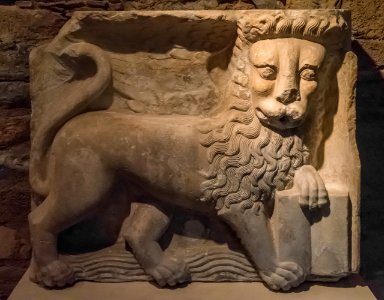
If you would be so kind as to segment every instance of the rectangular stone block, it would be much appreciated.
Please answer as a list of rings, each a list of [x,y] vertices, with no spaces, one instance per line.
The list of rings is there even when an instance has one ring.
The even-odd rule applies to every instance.
[[[324,217],[319,221],[314,223],[311,228],[312,267],[312,274],[322,276],[335,274],[337,277],[350,272],[350,256],[349,249],[350,239],[349,202],[348,194],[346,191],[334,190],[329,191],[330,200],[329,215]]]
[[[346,276],[350,271],[350,224],[349,217],[350,213],[348,192],[335,189],[328,189],[330,203],[329,207],[325,207],[320,211],[316,211],[310,212],[306,209],[302,209],[299,204],[299,196],[298,192],[291,190],[284,191],[276,193],[275,209],[273,219],[273,228],[275,236],[275,243],[280,261],[293,261],[299,263],[303,268],[311,273],[311,278],[316,278],[325,277],[330,280]]]
[[[58,287],[84,280],[107,281],[155,280],[160,286],[192,281],[249,281],[261,279],[273,290],[287,290],[307,279],[326,281],[338,279],[348,274],[348,264],[358,259],[359,164],[354,136],[354,90],[357,66],[350,50],[349,12],[341,11],[189,11],[162,12],[77,12],[49,45],[37,48],[31,55],[32,126],[31,185],[36,193],[47,198],[30,213],[30,221],[35,261],[34,276],[39,283],[48,287]],[[299,192],[294,190],[278,193],[273,225],[268,207],[273,205],[275,190],[290,189],[292,180],[302,193],[309,192],[312,199],[324,200],[323,184],[332,183],[347,190],[353,207],[350,213],[341,200],[319,210],[314,202],[310,209],[299,205]],[[114,193],[120,190],[120,183],[127,187],[120,191],[127,203],[118,215],[105,208],[117,205]],[[58,258],[74,272],[61,273],[61,268],[47,268]],[[310,277],[314,264],[319,264],[318,275]],[[89,4],[108,5],[107,1],[84,1]],[[326,233],[334,228],[343,238]],[[328,246],[336,238],[336,248]],[[297,262],[277,265],[278,261]],[[128,210],[133,202],[138,208]],[[349,246],[355,259],[350,259]],[[336,201],[330,191],[331,202]],[[185,211],[185,217],[176,212]],[[352,243],[349,230],[352,226]]]
[[[292,293],[278,293],[270,291],[261,283],[192,283],[183,288],[171,289],[164,288],[160,289],[147,282],[113,283],[105,283],[83,282],[79,283],[71,288],[63,290],[53,290],[45,289],[29,281],[27,272],[7,300],[40,300],[44,299],[51,300],[66,300],[70,299],[77,300],[102,299],[115,300],[181,300],[195,300],[199,299],[220,300],[231,300],[235,299],[248,300],[262,299],[277,300],[375,300],[375,298],[370,290],[362,281],[360,277],[356,276],[331,285],[314,285],[306,282],[302,287],[298,288]]]
[[[299,204],[299,195],[295,193],[293,195],[291,190],[276,193],[275,208],[273,219],[273,223],[275,238],[275,243],[280,261],[292,261],[297,263],[309,274],[311,267],[311,245],[307,242],[311,240],[311,229],[309,221],[304,214]]]

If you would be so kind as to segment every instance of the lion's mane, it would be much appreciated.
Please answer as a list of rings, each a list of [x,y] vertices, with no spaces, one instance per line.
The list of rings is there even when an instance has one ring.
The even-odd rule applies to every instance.
[[[319,84],[314,107],[316,113],[305,137],[300,133],[300,129],[292,129],[280,132],[262,125],[255,114],[248,85],[249,64],[248,53],[250,45],[263,39],[293,37],[305,39],[322,44],[329,50],[333,50],[343,48],[348,34],[348,28],[347,24],[341,15],[329,16],[326,10],[305,17],[293,18],[287,13],[267,14],[251,20],[243,19],[238,22],[238,33],[228,70],[232,75],[230,83],[227,88],[226,100],[220,112],[200,128],[201,136],[201,145],[207,148],[209,165],[208,169],[201,172],[206,179],[201,186],[204,195],[201,201],[212,201],[218,210],[224,207],[228,208],[234,204],[240,204],[243,210],[253,209],[257,214],[264,203],[273,201],[275,190],[282,190],[287,188],[292,182],[295,170],[309,162],[309,152],[306,143],[313,154],[311,164],[316,165],[317,149],[322,138],[322,131],[324,111],[325,91],[324,85],[328,80],[322,80]],[[323,71],[326,77],[331,68],[333,60],[328,58],[323,67]]]
[[[212,201],[218,210],[240,203],[242,209],[253,209],[257,214],[265,201],[273,199],[275,190],[283,190],[293,179],[294,171],[306,162],[308,155],[308,151],[301,138],[294,129],[278,132],[262,125],[255,114],[251,99],[251,95],[248,85],[247,64],[248,56],[244,51],[244,45],[238,37],[234,46],[230,66],[232,77],[226,93],[228,100],[225,104],[222,112],[200,127],[201,137],[200,144],[207,148],[209,166],[208,170],[203,170],[202,174],[206,179],[201,186],[204,195],[201,201]]]
[[[257,214],[263,202],[273,199],[275,189],[282,190],[292,181],[294,171],[305,163],[308,156],[308,152],[300,137],[294,129],[278,132],[262,125],[255,114],[251,99],[248,85],[247,62],[243,60],[249,55],[244,55],[241,41],[237,39],[230,65],[232,72],[232,78],[227,90],[231,93],[222,112],[200,129],[202,134],[201,145],[207,148],[209,168],[202,173],[206,178],[201,187],[204,193],[203,201],[214,201],[218,210],[239,203],[244,210],[253,208]]]

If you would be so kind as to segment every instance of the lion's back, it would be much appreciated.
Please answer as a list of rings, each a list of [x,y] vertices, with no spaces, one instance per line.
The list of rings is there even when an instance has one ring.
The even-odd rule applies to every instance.
[[[198,117],[133,115],[116,112],[104,112],[93,112],[80,115],[69,121],[58,133],[53,144],[55,156],[63,157],[73,156],[78,151],[85,148],[99,156],[109,169],[125,173],[145,188],[165,197],[170,195],[174,198],[195,198],[199,197],[201,181],[204,179],[198,174],[206,160],[204,151],[199,142],[199,133],[196,127],[199,121]]]

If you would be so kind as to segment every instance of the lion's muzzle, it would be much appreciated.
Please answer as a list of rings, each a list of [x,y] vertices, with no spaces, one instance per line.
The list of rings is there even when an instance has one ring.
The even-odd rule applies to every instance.
[[[297,102],[293,102],[287,105],[278,101],[270,99],[269,101],[264,103],[255,109],[255,112],[260,121],[266,126],[275,128],[280,130],[284,130],[297,127],[301,125],[305,117],[305,113],[302,109],[301,105],[298,105]]]

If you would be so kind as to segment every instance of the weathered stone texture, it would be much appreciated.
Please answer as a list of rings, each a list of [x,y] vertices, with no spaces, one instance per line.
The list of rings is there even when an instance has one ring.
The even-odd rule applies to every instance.
[[[13,289],[15,285],[22,276],[28,266],[26,259],[21,261],[12,259],[13,260],[2,260],[0,267],[0,280],[1,284],[0,293],[0,300],[6,300]]]
[[[21,143],[29,139],[29,131],[30,109],[15,109],[10,111],[2,110],[0,112],[0,117],[2,121],[0,125],[0,130],[1,134],[0,139],[0,144],[2,148],[7,148],[16,144]]]
[[[384,21],[384,2],[380,0],[372,0],[368,1],[360,0],[287,0],[285,7],[290,9],[299,8],[337,8],[350,9],[352,12],[352,32],[355,39],[355,43],[358,43],[367,56],[371,59],[371,65],[359,65],[361,72],[361,68],[366,69],[372,68],[374,66],[378,69],[383,69],[384,65],[384,36],[383,31]],[[365,62],[365,57],[359,57],[359,62],[361,59]]]
[[[192,281],[252,281],[257,279],[255,269],[270,289],[285,291],[307,280],[328,281],[359,271],[359,211],[360,167],[355,139],[355,116],[354,91],[357,69],[355,56],[350,52],[349,12],[338,10],[272,10],[184,11],[77,12],[49,44],[34,51],[30,57],[32,99],[30,181],[33,191],[45,200],[29,214],[34,265],[30,273],[33,281],[48,288],[64,286],[78,280],[113,281],[137,280],[146,275],[160,286]],[[111,264],[100,260],[101,255],[83,247],[90,234],[70,234],[82,223],[86,232],[96,233],[93,239],[104,249],[111,245],[101,238],[101,232],[118,237],[115,245],[124,240],[131,250],[109,251],[105,257]],[[201,213],[203,245],[183,233],[186,220],[198,220],[197,213]],[[75,235],[79,251],[91,252],[78,268],[66,258]],[[106,211],[106,207],[122,204],[117,194],[123,198],[125,208],[132,199],[131,211],[125,213],[126,222]],[[279,210],[272,192],[276,189],[287,191],[283,209]],[[101,209],[109,220],[103,224],[92,211]],[[93,230],[84,223],[90,216],[99,226]],[[126,102],[141,102],[140,115]],[[162,243],[165,231],[174,237],[169,244]],[[256,30],[264,25],[268,17],[270,22],[265,32]],[[219,226],[229,225],[233,230],[216,231]],[[134,254],[130,259],[121,259],[127,251]],[[183,208],[188,210],[183,221],[177,222],[183,215]],[[86,55],[97,67],[84,60]],[[332,182],[336,191],[325,186]],[[311,164],[306,160],[307,152],[311,157]],[[279,226],[276,236],[270,232]],[[116,258],[130,264],[119,264]],[[126,189],[121,191],[120,179]],[[324,138],[328,143],[319,147]],[[204,261],[196,261],[202,254]]]
[[[287,0],[286,3],[286,7],[290,9],[300,9],[304,8],[321,9],[326,9],[341,8],[342,4],[342,0]]]
[[[49,1],[45,0],[33,0],[31,1],[16,1],[15,4],[21,8],[42,8],[47,9],[67,15],[69,15],[72,10],[112,10],[135,9],[160,10],[203,9],[250,9],[255,8],[255,4],[260,7],[269,3],[280,5],[281,1],[269,0],[205,0],[193,0],[189,1],[169,0],[162,1],[150,0],[120,0],[68,0],[64,1],[58,0]]]
[[[297,292],[285,293],[275,293],[268,290],[260,283],[225,283],[221,284],[213,283],[193,283],[181,289],[159,289],[147,282],[115,283],[107,283],[102,285],[92,282],[85,282],[81,285],[78,285],[66,290],[54,290],[42,289],[29,281],[26,273],[12,294],[9,300],[40,300],[44,299],[54,300],[71,299],[95,299],[126,300],[128,294],[130,300],[154,299],[159,300],[195,300],[201,298],[195,295],[204,295],[203,299],[216,300],[239,299],[252,300],[250,299],[283,300],[331,300],[375,300],[375,298],[359,276],[352,276],[341,281],[336,286],[332,285],[321,285],[305,284],[302,290],[306,292],[298,294]],[[90,293],[95,296],[91,298]]]
[[[346,0],[342,7],[353,11],[352,17],[353,31],[354,37],[360,39],[373,39],[384,40],[383,30],[384,6],[384,2],[380,0],[372,0],[368,1],[360,0]]]
[[[86,7],[91,8],[112,9],[114,10],[123,9],[123,5],[124,1],[116,0],[63,0],[65,1],[59,0],[33,0],[31,1],[15,1],[16,5],[22,8],[47,8],[59,12],[64,12],[68,10]]]
[[[0,81],[0,107],[12,108],[15,107],[29,107],[29,102],[27,101],[29,97],[29,83],[22,81],[3,81],[5,82]]]
[[[43,10],[22,10],[15,7],[1,7],[0,28],[0,80],[24,80],[28,78],[28,54],[31,48],[43,43],[47,41],[53,37],[66,20],[62,17]]]
[[[6,299],[8,294],[10,293],[14,285],[19,279],[27,266],[30,254],[29,233],[26,224],[27,213],[30,208],[29,201],[30,195],[30,191],[26,174],[16,171],[14,171],[2,166],[0,170],[0,237],[1,244],[0,251],[0,299]]]
[[[256,8],[252,1],[246,0],[245,1],[239,0],[230,1],[210,0],[181,1],[169,0],[164,1],[148,0],[135,0],[133,1],[128,1],[124,4],[126,9],[140,9],[161,10],[165,10],[169,9],[173,10],[184,9],[249,9]]]
[[[359,62],[361,69],[369,69],[373,67],[377,69],[384,70],[384,40],[368,39],[359,39],[354,43],[358,44],[365,53],[365,57],[362,56]],[[356,52],[358,51],[356,48]]]
[[[53,37],[64,23],[64,19],[47,11],[22,10],[15,7],[6,7],[0,6],[0,13],[0,158],[0,286],[0,299],[5,299],[28,265],[28,259],[30,255],[29,234],[26,222],[28,211],[30,207],[30,191],[27,174],[29,149],[29,125],[30,115],[28,55],[31,49]]]
[[[0,244],[11,243],[16,254],[22,248],[23,255],[15,254],[0,260],[0,299],[6,299],[9,292],[24,271],[27,261],[21,257],[28,256],[28,236],[26,217],[29,210],[29,192],[28,179],[25,171],[27,164],[29,145],[26,140],[29,134],[28,124],[29,106],[28,84],[29,80],[28,57],[31,48],[49,40],[55,35],[73,10],[84,9],[111,10],[136,9],[249,9],[254,7],[252,0],[201,0],[191,1],[169,0],[164,1],[142,0],[122,1],[118,0],[100,1],[66,0],[33,0],[31,1],[1,1],[2,5],[16,3],[21,9],[11,6],[0,6],[0,163],[0,227],[9,232],[16,230],[16,242],[4,240],[3,236],[14,237],[10,234],[1,235]],[[377,275],[383,274],[384,257],[376,255],[384,252],[383,232],[378,230],[384,222],[383,216],[384,206],[382,199],[383,189],[382,176],[373,176],[381,172],[381,167],[378,163],[384,154],[383,142],[384,98],[384,36],[383,32],[384,4],[383,0],[284,0],[277,3],[278,7],[295,8],[343,8],[352,10],[353,35],[355,39],[352,49],[357,53],[359,61],[359,81],[357,87],[357,135],[362,163],[362,272],[368,278]],[[51,10],[32,10],[40,7]]]

